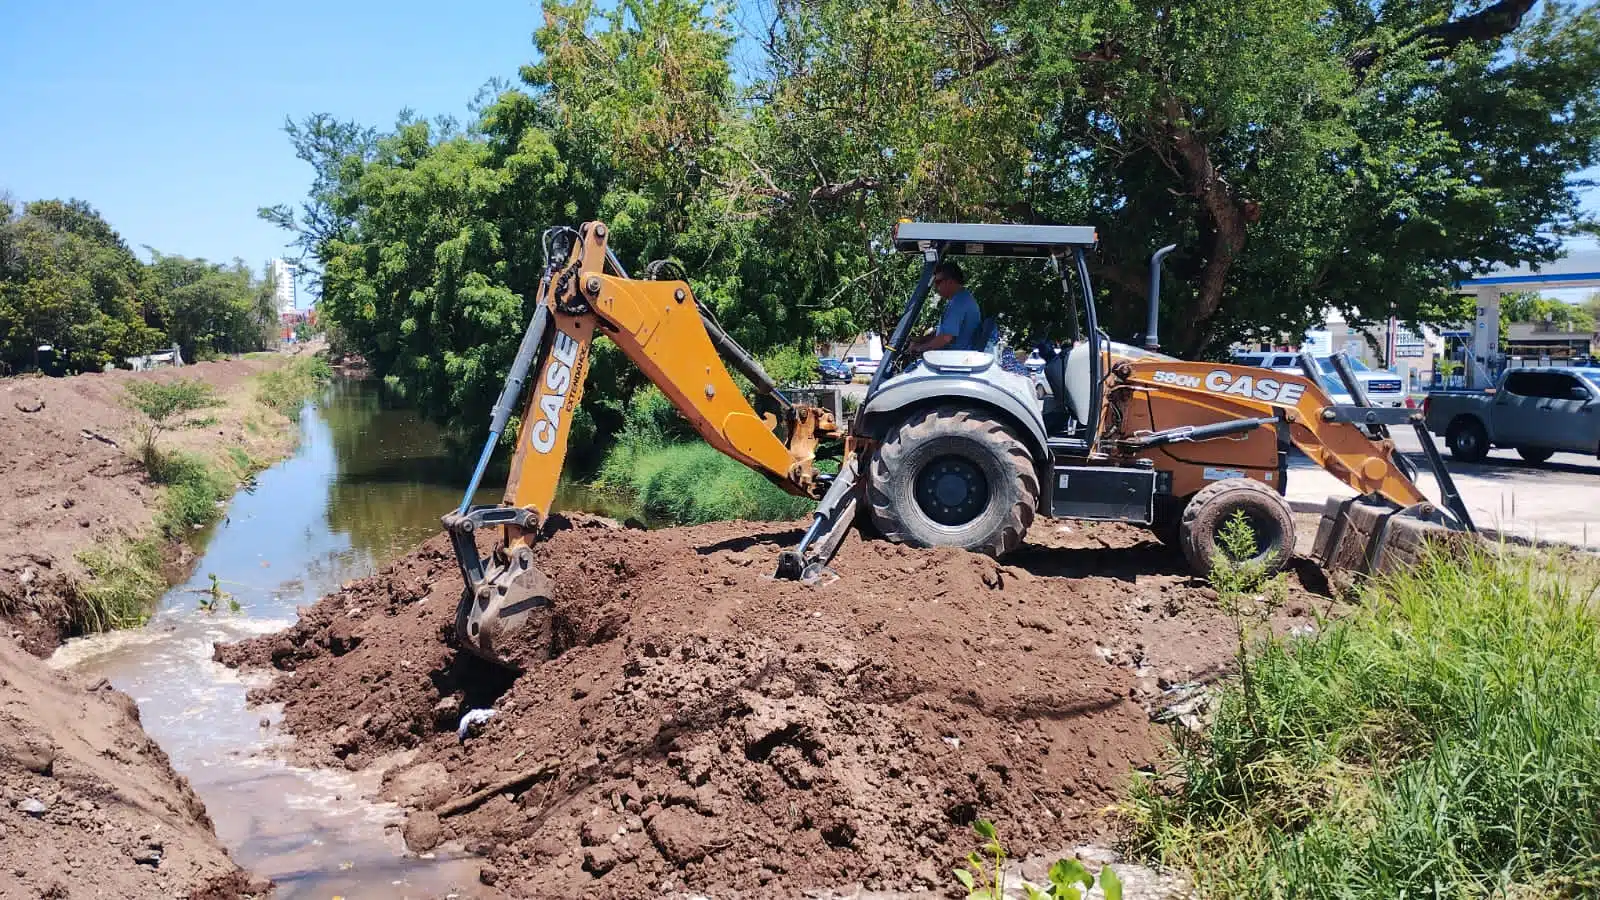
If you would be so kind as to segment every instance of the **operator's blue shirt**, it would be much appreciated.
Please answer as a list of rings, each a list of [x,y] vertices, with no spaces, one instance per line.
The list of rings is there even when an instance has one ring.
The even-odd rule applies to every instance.
[[[982,316],[975,299],[969,291],[964,288],[947,299],[936,334],[953,336],[953,341],[944,349],[957,350],[981,350],[981,334]]]

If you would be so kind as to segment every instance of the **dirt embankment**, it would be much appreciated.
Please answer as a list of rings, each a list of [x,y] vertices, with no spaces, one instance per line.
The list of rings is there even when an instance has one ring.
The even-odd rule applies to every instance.
[[[0,530],[0,628],[8,624],[11,636],[34,654],[47,655],[72,631],[74,582],[84,574],[74,555],[85,548],[150,534],[160,494],[135,458],[133,430],[139,416],[124,404],[124,388],[129,381],[198,378],[211,384],[224,401],[221,406],[192,414],[189,419],[208,422],[204,427],[179,428],[161,435],[162,447],[204,453],[221,453],[234,446],[263,461],[283,455],[295,439],[286,419],[254,401],[249,377],[281,363],[274,360],[237,360],[143,373],[118,371],[61,378],[23,377],[0,379],[0,507],[6,527]],[[179,567],[187,563],[187,548],[176,544],[168,547],[168,560]]]
[[[0,639],[0,900],[27,898],[128,897],[240,898],[266,892],[266,884],[251,885],[217,841],[205,809],[184,779],[174,774],[164,753],[142,730],[134,700],[108,686],[53,672],[6,640]]]
[[[84,574],[74,555],[84,549],[149,535],[160,496],[132,455],[135,414],[123,405],[124,386],[135,379],[200,378],[214,386],[225,404],[193,415],[207,424],[164,434],[162,446],[213,455],[237,446],[258,460],[269,460],[287,451],[294,437],[286,419],[254,401],[249,377],[280,363],[274,359],[209,363],[156,373],[115,372],[55,379],[23,377],[0,380],[0,553],[0,898],[143,897],[238,898],[265,892],[234,864],[217,840],[204,806],[143,730],[134,701],[120,691],[52,671],[34,655],[47,655],[72,631],[75,581]],[[167,547],[167,563],[180,567],[188,562],[186,547]]]
[[[414,850],[452,841],[486,857],[481,879],[513,897],[629,898],[689,890],[717,896],[789,897],[816,888],[949,889],[949,867],[970,848],[970,823],[979,816],[996,820],[1017,857],[1109,834],[1103,810],[1159,751],[1148,710],[1169,684],[1210,677],[1227,665],[1235,638],[1212,593],[1179,572],[1180,561],[1135,528],[1035,523],[1031,544],[1003,563],[961,551],[912,549],[851,538],[834,563],[841,578],[819,589],[770,579],[777,553],[799,537],[789,527],[738,523],[649,532],[604,527],[582,516],[540,546],[540,563],[559,588],[552,626],[522,649],[545,660],[513,680],[453,650],[450,640],[460,581],[446,541],[438,537],[381,572],[324,598],[286,632],[217,649],[219,660],[285,672],[255,699],[279,701],[308,761],[350,767],[386,764],[385,793],[412,810],[404,834]],[[1321,600],[1295,583],[1280,627],[1308,615]],[[491,708],[494,716],[461,742],[455,732],[464,711]]]

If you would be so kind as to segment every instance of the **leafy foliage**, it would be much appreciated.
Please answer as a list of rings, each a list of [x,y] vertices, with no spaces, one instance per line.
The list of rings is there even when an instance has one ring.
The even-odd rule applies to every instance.
[[[143,266],[113,229],[86,203],[53,201],[30,202],[19,211],[0,200],[0,369],[21,370],[52,361],[38,352],[40,346],[51,346],[60,367],[69,371],[96,370],[123,357],[147,353],[159,344],[164,335],[146,321],[143,292]]]
[[[974,833],[983,840],[979,847],[967,855],[965,867],[954,869],[954,875],[966,891],[968,900],[1005,900],[1007,851],[999,839],[997,827],[988,820],[979,819],[973,823]],[[1119,878],[1109,866],[1101,868],[1097,878],[1077,859],[1059,859],[1047,871],[1048,884],[1042,887],[1024,882],[1027,900],[1082,900],[1098,885],[1104,900],[1122,900],[1122,886]]]
[[[154,297],[152,322],[162,328],[188,361],[262,349],[276,332],[278,317],[271,274],[258,281],[240,259],[228,265],[152,252],[154,258],[147,271],[148,292]]]
[[[1440,296],[1463,277],[1497,264],[1550,258],[1562,232],[1584,225],[1573,176],[1600,159],[1600,9],[1560,2],[1354,4],[1297,0],[1156,4],[1138,0],[957,5],[918,0],[768,4],[739,79],[733,77],[734,33],[723,11],[692,0],[634,0],[613,5],[546,0],[535,62],[521,69],[521,87],[494,86],[466,126],[404,117],[386,134],[319,114],[288,128],[298,154],[316,169],[311,195],[299,211],[277,206],[263,215],[295,230],[303,252],[323,267],[323,310],[356,349],[435,417],[481,423],[532,311],[543,227],[604,217],[625,263],[670,257],[685,266],[697,295],[752,351],[802,347],[893,323],[913,268],[884,245],[898,217],[1095,224],[1103,240],[1091,260],[1110,332],[1123,337],[1140,327],[1149,251],[1176,242],[1163,297],[1166,341],[1181,354],[1217,352],[1236,339],[1299,331],[1332,306],[1356,324],[1396,315],[1410,322],[1454,317]],[[971,285],[1012,333],[1065,333],[1057,275],[1041,264],[986,265],[976,260]],[[640,378],[612,352],[599,349],[584,411],[602,435],[614,431]]]
[[[259,401],[297,422],[304,403],[332,379],[332,368],[323,356],[300,357],[285,365],[265,372],[256,377],[256,396]]]
[[[1308,637],[1270,641],[1250,659],[1254,701],[1237,684],[1223,691],[1213,725],[1203,737],[1177,732],[1172,765],[1142,785],[1128,809],[1144,847],[1169,863],[1191,868],[1209,895],[1235,897],[1590,896],[1600,882],[1600,833],[1587,800],[1600,785],[1600,627],[1593,581],[1576,581],[1574,559],[1480,552],[1461,558],[1431,555],[1418,566],[1368,583],[1353,614]]]
[[[219,405],[220,401],[211,385],[198,379],[179,378],[169,381],[132,381],[125,388],[126,403],[146,418],[136,426],[141,458],[147,467],[154,475],[159,457],[156,441],[163,431],[180,424],[187,413]]]
[[[178,342],[185,357],[261,349],[278,321],[270,280],[257,280],[240,261],[226,267],[157,253],[148,267],[135,256],[117,232],[85,201],[43,200],[17,207],[0,197],[0,371],[48,367],[65,372],[94,371]],[[52,347],[53,359],[38,351],[41,346]]]

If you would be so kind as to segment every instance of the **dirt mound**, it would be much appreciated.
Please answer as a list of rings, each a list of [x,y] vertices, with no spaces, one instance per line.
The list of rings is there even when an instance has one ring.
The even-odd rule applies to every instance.
[[[19,377],[0,379],[0,433],[5,447],[0,453],[0,504],[7,527],[0,530],[0,613],[19,642],[36,654],[49,654],[69,632],[73,579],[83,573],[73,554],[90,546],[149,532],[157,494],[132,456],[131,432],[136,416],[123,404],[124,386],[131,381],[200,377],[226,398],[250,390],[245,379],[276,364],[266,360],[237,360],[143,373],[121,371],[80,375],[67,378]],[[253,403],[233,402],[195,416],[216,420],[202,428],[181,429],[162,436],[163,446],[193,450],[214,445],[236,446],[262,459],[277,455],[288,441],[281,429],[247,429],[247,415],[276,416],[268,411],[256,411]]]
[[[460,581],[446,541],[439,537],[377,574],[326,597],[283,633],[217,649],[218,660],[287,671],[254,699],[280,701],[309,761],[357,768],[406,750],[385,777],[386,794],[417,811],[405,831],[414,850],[452,839],[489,858],[483,877],[518,896],[638,897],[673,888],[767,897],[856,884],[876,889],[948,884],[948,864],[967,851],[972,819],[1001,821],[1015,853],[1059,847],[1107,831],[1102,810],[1157,751],[1147,705],[1167,685],[1217,672],[1232,652],[1232,632],[1209,592],[1178,572],[1180,561],[1135,528],[1037,523],[1032,544],[1002,562],[960,551],[915,549],[851,539],[835,561],[840,579],[819,589],[770,579],[778,551],[799,537],[789,528],[738,523],[651,532],[617,529],[582,518],[540,546],[540,565],[559,587],[553,624],[529,651],[547,659],[514,680],[453,650],[450,640]],[[494,712],[461,743],[455,733],[463,712],[481,707]],[[1304,616],[1312,598],[1296,586],[1286,615]]]
[[[238,898],[266,892],[265,883],[254,887],[216,842],[206,810],[184,779],[173,772],[164,753],[142,731],[133,699],[103,684],[60,675],[6,641],[0,639],[0,899],[81,896]]]

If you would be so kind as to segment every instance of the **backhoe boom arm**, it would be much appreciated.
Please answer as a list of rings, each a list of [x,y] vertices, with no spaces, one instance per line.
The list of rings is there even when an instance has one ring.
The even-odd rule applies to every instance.
[[[564,261],[549,267],[541,285],[539,304],[494,414],[490,438],[461,509],[444,517],[467,586],[456,628],[463,645],[492,660],[506,662],[504,634],[519,628],[529,612],[549,602],[549,585],[532,565],[532,546],[553,504],[565,462],[572,423],[583,394],[594,332],[605,334],[659,388],[707,444],[756,471],[793,495],[818,497],[827,487],[813,465],[818,440],[840,437],[832,415],[814,407],[790,404],[759,365],[702,311],[687,282],[629,279],[607,248],[608,228],[592,221],[577,229]],[[468,508],[468,503],[529,370],[533,373],[503,499],[499,506]],[[724,356],[762,392],[779,402],[785,422],[770,414],[763,417],[749,404],[724,362]],[[502,526],[505,538],[489,560],[479,559],[473,534],[480,526]],[[775,431],[782,423],[784,439]]]

